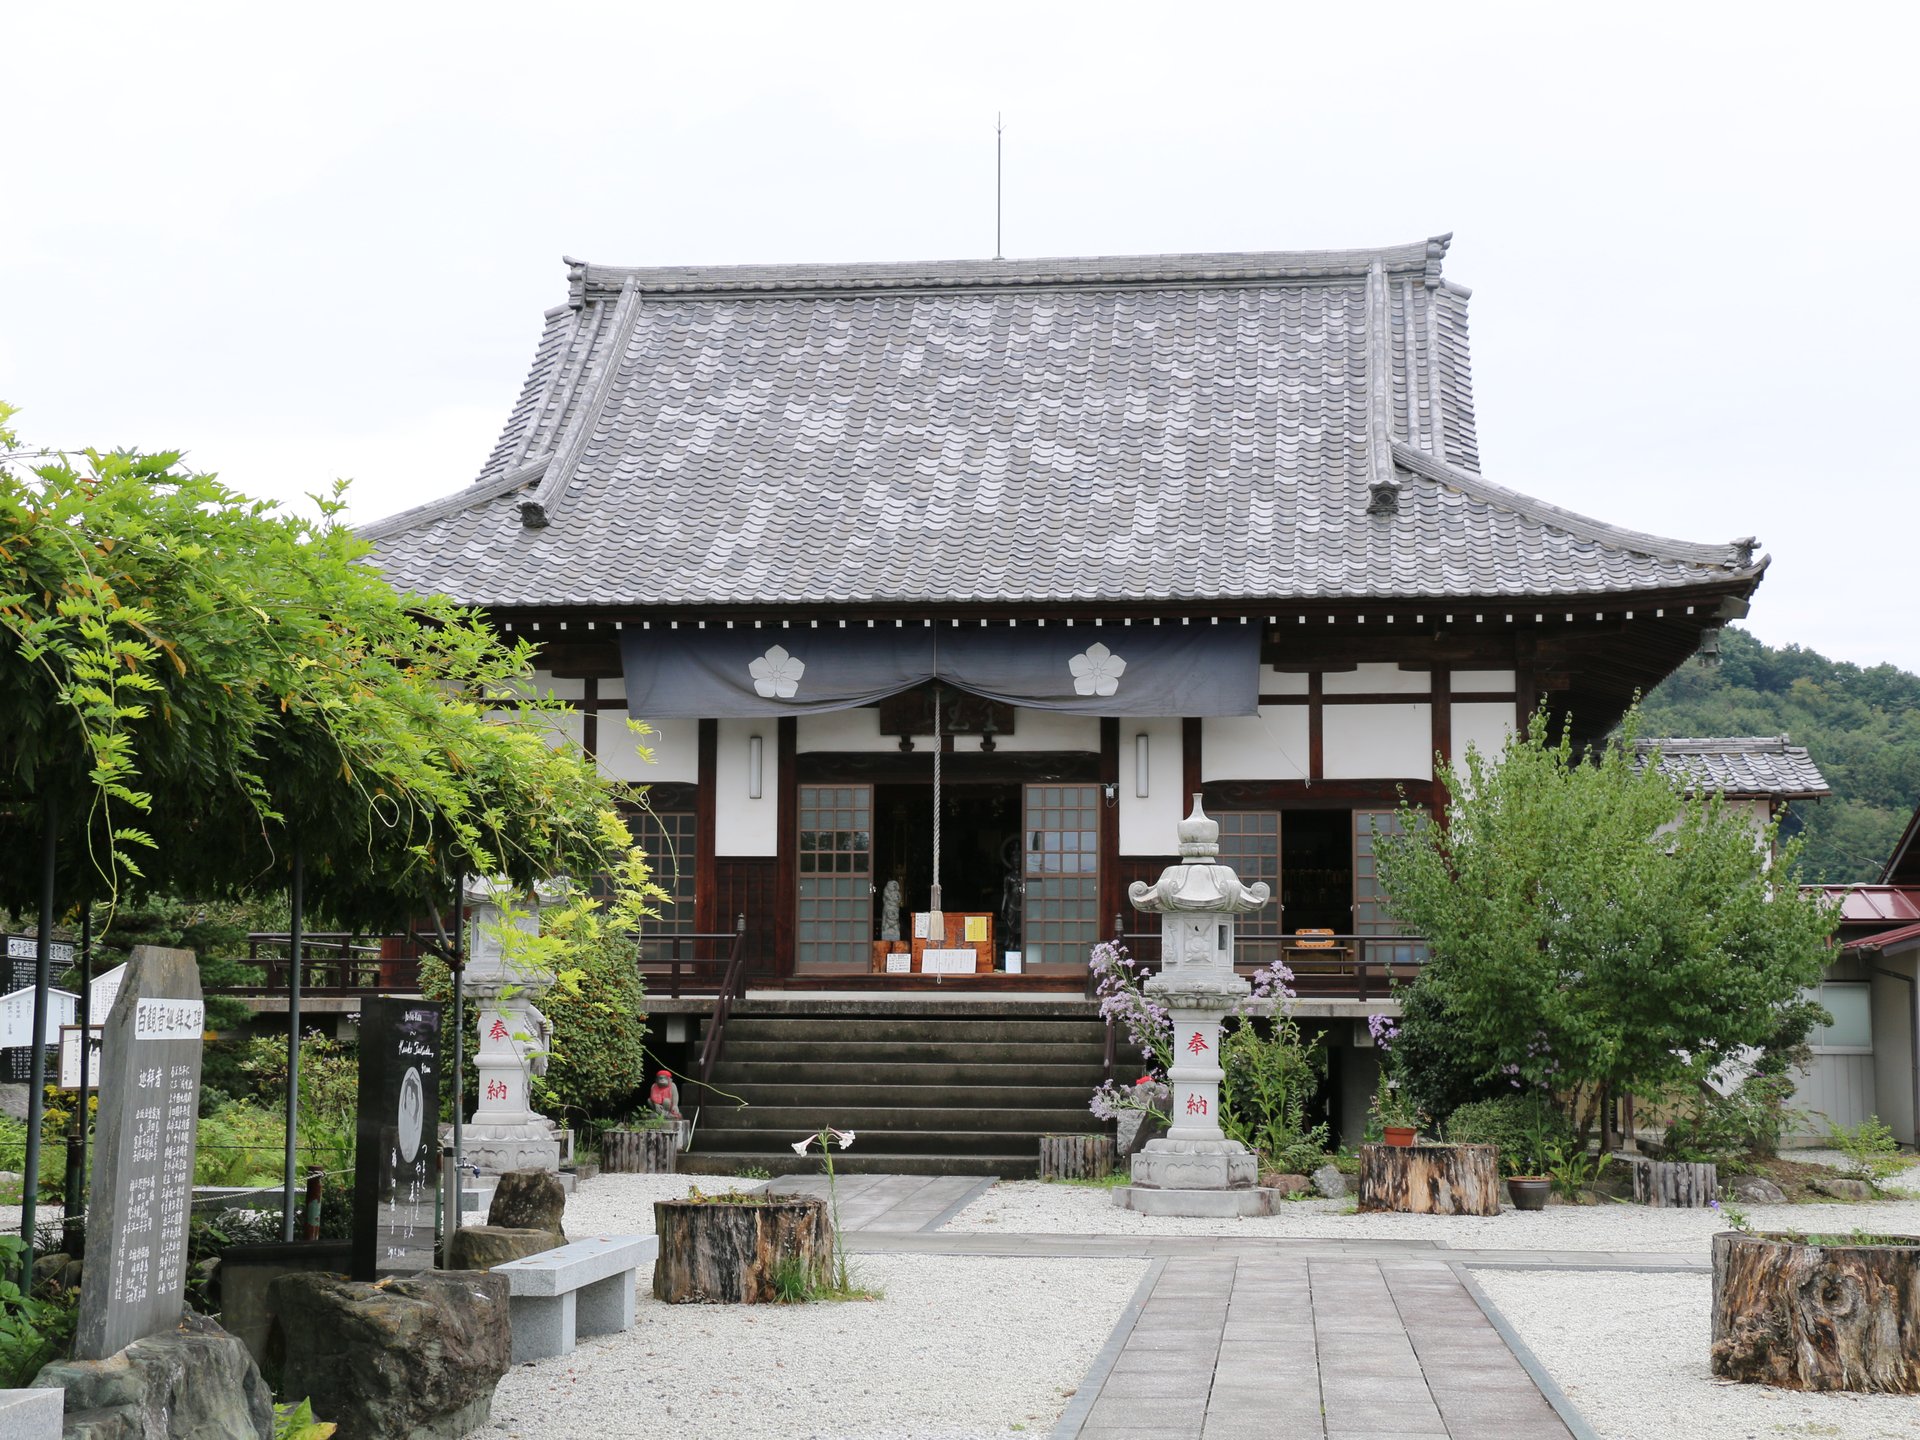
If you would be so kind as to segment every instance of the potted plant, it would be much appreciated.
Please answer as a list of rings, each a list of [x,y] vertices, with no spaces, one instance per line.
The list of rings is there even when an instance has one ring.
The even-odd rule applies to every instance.
[[[1409,1147],[1415,1143],[1421,1121],[1420,1113],[1395,1072],[1394,1047],[1399,1028],[1390,1018],[1376,1014],[1368,1017],[1368,1026],[1379,1056],[1380,1076],[1372,1104],[1373,1118],[1380,1127],[1384,1141],[1390,1146]]]
[[[1506,1184],[1509,1196],[1517,1211],[1539,1211],[1545,1208],[1553,1188],[1553,1177],[1547,1173],[1547,1150],[1551,1140],[1542,1125],[1537,1122],[1529,1127],[1522,1149],[1501,1154],[1502,1169],[1508,1171]]]

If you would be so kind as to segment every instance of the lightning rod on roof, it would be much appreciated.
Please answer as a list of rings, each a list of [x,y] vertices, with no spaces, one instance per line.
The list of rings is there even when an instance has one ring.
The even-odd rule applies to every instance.
[[[1002,164],[1004,123],[1001,114],[996,112],[996,241],[995,260],[1003,259],[1001,234],[1002,218]]]

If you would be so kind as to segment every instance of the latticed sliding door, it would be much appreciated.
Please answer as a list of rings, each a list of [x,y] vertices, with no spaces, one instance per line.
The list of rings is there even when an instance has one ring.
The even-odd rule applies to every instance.
[[[1026,965],[1086,965],[1092,946],[1100,939],[1098,852],[1100,790],[1098,785],[1029,784],[1025,788],[1025,846],[1023,952]]]
[[[1404,935],[1405,929],[1390,913],[1386,894],[1379,884],[1375,840],[1377,836],[1404,834],[1404,827],[1398,812],[1393,810],[1358,810],[1354,812],[1353,917],[1355,936]],[[1425,961],[1429,948],[1421,941],[1400,944],[1367,946],[1367,959],[1376,962],[1413,965]]]
[[[867,785],[798,786],[798,857],[795,970],[868,969],[872,931],[872,788]]]

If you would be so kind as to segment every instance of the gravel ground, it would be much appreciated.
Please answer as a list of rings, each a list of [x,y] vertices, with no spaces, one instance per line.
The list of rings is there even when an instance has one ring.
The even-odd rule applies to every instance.
[[[943,1230],[978,1233],[1156,1234],[1436,1240],[1457,1248],[1644,1251],[1707,1256],[1712,1235],[1727,1224],[1715,1211],[1650,1209],[1620,1202],[1591,1206],[1552,1206],[1540,1212],[1505,1210],[1497,1217],[1442,1217],[1383,1213],[1351,1214],[1352,1200],[1291,1201],[1271,1218],[1216,1220],[1151,1217],[1119,1209],[1106,1189],[1039,1182],[1006,1182],[995,1186],[947,1223]],[[1845,1232],[1857,1228],[1920,1234],[1920,1193],[1910,1200],[1743,1207],[1755,1228]],[[1910,1190],[1920,1179],[1920,1166],[1903,1177]]]
[[[1712,1380],[1708,1370],[1711,1282],[1710,1276],[1579,1272],[1478,1271],[1473,1276],[1592,1426],[1606,1440],[1769,1440],[1779,1437],[1841,1437],[1856,1440],[1920,1440],[1920,1399],[1812,1394]]]
[[[682,1440],[827,1437],[912,1437],[916,1440],[969,1440],[1046,1432],[1056,1422],[1147,1270],[1143,1260],[1020,1260],[927,1256],[855,1256],[850,1263],[857,1283],[881,1291],[879,1300],[793,1306],[669,1306],[650,1299],[650,1277],[642,1273],[635,1327],[621,1336],[583,1341],[572,1355],[512,1368],[495,1394],[493,1433],[528,1440],[578,1436],[582,1417],[648,1416],[645,1430]],[[607,1175],[580,1184],[564,1219],[570,1235],[652,1232],[652,1201],[680,1196],[694,1183],[711,1190],[726,1182],[698,1177]]]

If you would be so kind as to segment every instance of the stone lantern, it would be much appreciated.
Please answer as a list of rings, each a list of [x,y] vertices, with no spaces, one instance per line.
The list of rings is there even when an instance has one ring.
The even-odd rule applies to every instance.
[[[478,1106],[463,1131],[464,1155],[484,1173],[497,1174],[524,1168],[558,1170],[561,1138],[552,1122],[532,1109],[530,1079],[546,1072],[551,1026],[536,1004],[555,981],[554,973],[508,957],[502,934],[505,906],[519,906],[516,928],[530,935],[538,935],[541,892],[523,895],[486,879],[469,879],[465,895],[470,923],[464,986],[479,1026],[475,1063],[478,1074]]]
[[[1115,1189],[1115,1204],[1144,1213],[1209,1217],[1272,1214],[1276,1192],[1257,1187],[1257,1157],[1239,1142],[1227,1138],[1219,1127],[1220,1043],[1223,1018],[1248,996],[1251,987],[1233,971],[1235,916],[1259,909],[1271,898],[1267,884],[1244,885],[1231,866],[1219,863],[1219,825],[1205,814],[1197,793],[1190,816],[1178,826],[1180,862],[1167,868],[1155,883],[1134,882],[1128,895],[1137,910],[1162,916],[1162,971],[1145,982],[1148,995],[1169,1009],[1173,1026],[1173,1058],[1169,1074],[1171,1123],[1167,1134],[1151,1141],[1132,1159],[1132,1186]]]

